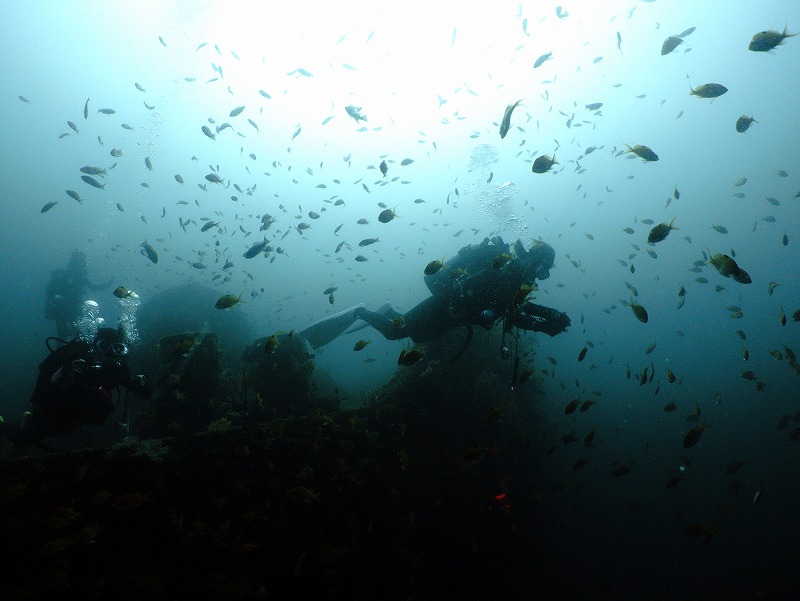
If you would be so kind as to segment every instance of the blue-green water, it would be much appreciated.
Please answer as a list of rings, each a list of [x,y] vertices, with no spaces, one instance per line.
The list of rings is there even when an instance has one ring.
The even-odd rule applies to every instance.
[[[793,514],[798,450],[777,420],[798,410],[798,379],[785,347],[800,353],[798,259],[800,187],[797,123],[799,40],[788,38],[770,54],[747,50],[752,35],[766,29],[799,31],[800,9],[795,3],[661,2],[564,3],[569,16],[558,18],[554,3],[337,3],[335,8],[321,3],[3,3],[5,59],[0,76],[3,161],[2,218],[3,343],[0,412],[16,414],[25,409],[53,322],[44,319],[44,289],[52,270],[63,267],[74,249],[87,253],[91,280],[114,279],[111,289],[90,293],[108,323],[121,313],[112,289],[123,284],[143,300],[191,281],[247,300],[228,313],[244,315],[254,338],[297,329],[361,301],[373,309],[388,299],[402,312],[429,295],[421,277],[425,266],[487,236],[544,240],[556,249],[556,264],[536,299],[571,315],[572,328],[555,338],[540,337],[534,366],[545,390],[538,402],[553,426],[541,449],[560,446],[542,465],[543,506],[559,558],[573,551],[578,572],[607,558],[609,579],[624,580],[624,557],[637,555],[651,578],[675,582],[718,578],[706,556],[743,574],[741,582],[753,592],[779,578],[784,565],[762,555],[796,540]],[[377,388],[391,377],[402,345],[362,331],[329,344],[316,360],[351,394]],[[744,286],[702,264],[703,252],[732,254],[753,280]],[[276,218],[266,237],[285,252],[245,259],[266,213]],[[708,545],[684,535],[683,526],[697,521],[720,530]],[[87,164],[107,169],[101,191],[81,181],[79,169]],[[689,96],[690,88],[713,81],[729,89],[715,100]],[[646,242],[651,226],[674,219],[675,231],[652,247]],[[559,436],[574,431],[580,439],[596,427],[596,448],[561,444]],[[669,470],[681,466],[681,454],[692,460],[679,487],[665,490]],[[695,447],[683,449],[684,434],[704,420],[711,426]],[[546,175],[530,172],[536,156],[555,153],[558,164]],[[562,409],[575,396],[598,402],[576,418]],[[682,44],[664,57],[659,53],[665,38],[694,27]],[[648,145],[660,159],[647,163],[624,151],[627,145]],[[505,139],[497,134],[504,108],[521,98]],[[622,303],[633,300],[628,283],[650,315],[645,325]],[[146,239],[160,254],[156,265],[139,252]],[[398,219],[379,223],[380,204],[396,209]],[[744,134],[734,128],[741,114],[756,120]],[[631,474],[613,479],[614,461],[631,467]],[[736,460],[748,462],[735,475],[725,475],[725,466]],[[355,122],[344,109],[359,106],[367,121]],[[352,353],[355,340],[372,336],[367,350]],[[732,496],[727,487],[737,478],[747,487]],[[602,546],[629,528],[613,552]],[[638,379],[645,367],[656,375],[643,386]],[[550,51],[552,58],[533,70],[534,60]],[[361,249],[357,242],[370,236],[380,242]],[[583,456],[590,461],[580,472],[571,468]],[[322,291],[337,285],[334,305]],[[629,513],[630,503],[641,504],[645,515]],[[389,168],[385,179],[377,168],[384,158]],[[204,218],[219,225],[201,233]],[[762,481],[764,497],[752,503]],[[225,183],[206,181],[215,172]],[[78,191],[81,204],[64,192]]]

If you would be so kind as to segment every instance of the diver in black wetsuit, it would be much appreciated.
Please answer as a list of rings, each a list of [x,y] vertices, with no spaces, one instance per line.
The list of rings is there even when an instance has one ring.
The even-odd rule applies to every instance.
[[[117,408],[117,403],[121,396],[120,387],[132,392],[141,398],[149,398],[152,392],[149,382],[144,374],[130,375],[126,360],[128,349],[122,329],[100,328],[93,340],[86,341],[78,337],[68,342],[52,338],[47,339],[48,349],[51,341],[61,342],[61,346],[52,350],[40,365],[36,386],[31,397],[32,413],[26,413],[21,428],[4,423],[0,416],[0,434],[10,439],[16,447],[10,454],[16,454],[31,445],[38,445],[45,438],[61,435],[85,425],[101,425]],[[127,414],[128,399],[126,393],[125,410]]]
[[[545,243],[537,241],[527,250],[518,239],[512,247],[497,237],[479,244],[464,247],[435,274],[425,276],[425,281],[432,295],[404,314],[400,314],[387,305],[376,311],[369,311],[361,304],[313,324],[297,334],[307,339],[313,348],[319,348],[342,334],[358,320],[362,320],[389,339],[411,338],[417,344],[439,336],[458,325],[468,328],[467,345],[471,339],[473,325],[479,325],[489,329],[498,320],[503,320],[505,331],[515,327],[526,330],[543,332],[553,336],[566,330],[570,323],[568,315],[555,310],[518,297],[519,288],[549,277],[555,255],[554,249]]]
[[[77,327],[75,323],[80,316],[86,290],[98,291],[107,288],[112,284],[112,279],[97,285],[91,283],[88,277],[87,261],[85,253],[74,250],[66,267],[52,272],[46,288],[45,311],[45,318],[56,321],[57,335],[60,339],[69,340],[77,334]]]

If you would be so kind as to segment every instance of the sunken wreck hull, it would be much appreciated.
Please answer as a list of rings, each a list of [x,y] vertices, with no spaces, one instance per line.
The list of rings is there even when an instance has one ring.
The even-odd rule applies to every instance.
[[[387,599],[482,598],[476,590],[517,599],[520,590],[534,590],[531,561],[539,552],[529,524],[538,495],[533,491],[534,457],[530,441],[534,383],[510,393],[507,366],[497,358],[494,344],[483,359],[478,352],[466,353],[457,367],[444,359],[460,347],[462,334],[428,347],[427,359],[401,371],[363,407],[348,411],[315,411],[305,415],[232,425],[218,420],[210,431],[0,461],[0,539],[7,552],[1,589],[3,599],[75,598],[154,599],[199,598]]]
[[[403,599],[463,593],[480,585],[506,586],[527,571],[514,568],[522,556],[516,526],[520,510],[494,498],[503,491],[500,480],[513,477],[488,450],[455,465],[449,456],[440,462],[413,455],[394,434],[369,430],[366,419],[353,415],[346,418],[292,418],[266,425],[157,440],[5,461],[0,466],[2,506],[0,533],[7,552],[2,587],[4,599],[50,598],[54,595],[97,599],[255,598],[260,595],[290,592],[292,598],[341,599]]]

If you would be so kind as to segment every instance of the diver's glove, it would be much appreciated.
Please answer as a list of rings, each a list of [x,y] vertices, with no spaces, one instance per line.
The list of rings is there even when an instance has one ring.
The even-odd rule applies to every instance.
[[[131,377],[128,387],[134,393],[141,398],[146,399],[152,395],[152,388],[147,377],[143,374],[138,374]]]

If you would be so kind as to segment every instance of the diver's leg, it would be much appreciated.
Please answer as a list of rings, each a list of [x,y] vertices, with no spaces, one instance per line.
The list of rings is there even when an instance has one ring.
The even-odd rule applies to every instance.
[[[297,334],[307,340],[312,348],[316,349],[327,344],[335,339],[351,326],[358,318],[355,314],[359,309],[366,310],[363,303],[352,307],[334,315],[327,317],[311,325]]]
[[[391,339],[410,337],[414,343],[422,343],[441,335],[460,323],[451,316],[447,300],[436,296],[430,296],[405,313],[403,317],[403,325]]]
[[[383,315],[391,320],[393,320],[401,314],[394,310],[390,302],[387,301],[373,312],[375,313]],[[345,331],[344,334],[349,334],[371,326],[371,325],[358,317],[358,313],[356,313],[357,321]]]
[[[398,312],[393,308],[391,303],[388,301],[375,310],[375,313],[381,314],[385,316],[391,320],[403,314]]]
[[[355,310],[355,317],[364,321],[376,330],[388,340],[396,340],[410,336],[406,330],[405,326],[396,326],[393,319],[399,315],[390,308],[387,311],[385,304],[379,311],[383,310],[383,312],[374,311],[369,311],[362,307]]]

